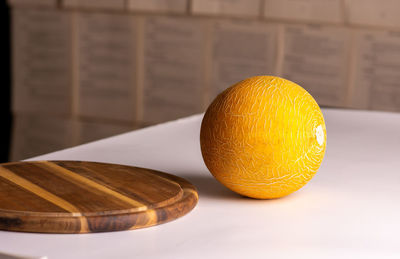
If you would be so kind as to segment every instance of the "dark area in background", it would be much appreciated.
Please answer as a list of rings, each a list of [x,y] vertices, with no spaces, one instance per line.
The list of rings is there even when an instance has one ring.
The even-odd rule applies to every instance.
[[[1,74],[0,101],[1,130],[0,139],[0,162],[7,162],[9,159],[10,139],[11,135],[11,124],[12,120],[10,104],[11,81],[10,42],[10,13],[6,1],[1,1],[1,12],[0,17],[2,17],[2,23],[1,21],[3,40],[3,48],[2,61],[3,65],[1,66],[4,69]]]

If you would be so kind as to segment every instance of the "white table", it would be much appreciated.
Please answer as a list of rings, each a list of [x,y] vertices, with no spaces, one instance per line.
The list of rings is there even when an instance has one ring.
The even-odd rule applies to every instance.
[[[34,158],[34,160],[55,159],[99,161],[147,167],[171,173],[186,178],[199,188],[200,199],[196,208],[186,216],[166,224],[140,230],[93,234],[70,235],[66,234],[37,234],[6,232],[0,231],[0,251],[28,255],[46,256],[50,259],[63,258],[67,259],[90,258],[319,258],[400,258],[400,114],[324,109],[328,133],[327,153],[319,171],[310,183],[297,192],[284,198],[273,200],[255,200],[240,197],[219,184],[208,172],[202,160],[199,145],[199,132],[202,115],[193,116],[180,120],[128,133],[80,146]]]

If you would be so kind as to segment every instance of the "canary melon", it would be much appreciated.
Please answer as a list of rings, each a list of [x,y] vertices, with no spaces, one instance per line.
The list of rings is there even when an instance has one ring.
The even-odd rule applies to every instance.
[[[217,180],[233,191],[245,196],[262,199],[278,198],[289,194],[301,188],[313,177],[319,168],[324,157],[326,145],[326,129],[323,115],[316,101],[307,91],[295,83],[285,79],[273,76],[256,76],[242,81],[230,87],[217,96],[208,108],[202,121],[200,137],[201,149],[204,161],[208,169]]]

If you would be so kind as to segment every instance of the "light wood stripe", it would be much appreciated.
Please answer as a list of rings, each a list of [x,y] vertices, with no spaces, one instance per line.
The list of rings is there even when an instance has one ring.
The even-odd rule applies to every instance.
[[[128,197],[120,193],[108,188],[107,187],[80,175],[76,173],[58,165],[54,163],[46,161],[47,162],[43,162],[44,165],[52,169],[57,172],[62,174],[74,180],[85,184],[86,185],[112,196],[133,206],[138,210],[136,211],[143,211],[147,210],[147,206],[146,205]]]
[[[13,172],[1,166],[0,167],[0,176],[27,190],[44,199],[60,207],[73,214],[73,216],[79,216],[83,215],[79,212],[79,209],[72,204],[57,196],[49,192],[37,185],[19,176]]]
[[[65,200],[49,192],[37,185],[19,176],[13,172],[1,166],[0,167],[0,176],[8,180],[34,194],[50,202],[55,205],[64,209],[69,212],[71,212],[71,216],[75,217],[79,217],[80,225],[80,232],[85,232],[89,231],[87,219],[83,217],[78,208],[72,204]]]
[[[89,230],[87,219],[79,212],[79,209],[72,204],[65,200],[49,192],[37,185],[19,176],[13,172],[1,166],[0,167],[0,176],[8,180],[34,194],[48,201],[57,206],[62,208],[71,213],[71,216],[75,217],[79,217],[80,225],[80,232],[85,233]]]
[[[192,189],[187,188],[183,188],[184,191],[186,192],[193,193],[191,194],[195,195],[196,198],[198,198],[198,194],[197,191],[196,191]]]

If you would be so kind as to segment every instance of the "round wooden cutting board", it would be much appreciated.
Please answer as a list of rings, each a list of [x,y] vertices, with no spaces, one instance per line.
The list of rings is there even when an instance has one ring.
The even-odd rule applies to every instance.
[[[198,200],[198,195],[195,187],[187,181],[176,176],[152,170],[122,165],[91,162],[69,161],[40,161],[36,162],[20,162],[0,164],[0,229],[5,230],[16,231],[50,233],[80,233],[114,231],[134,229],[156,225],[181,217],[194,208]]]

